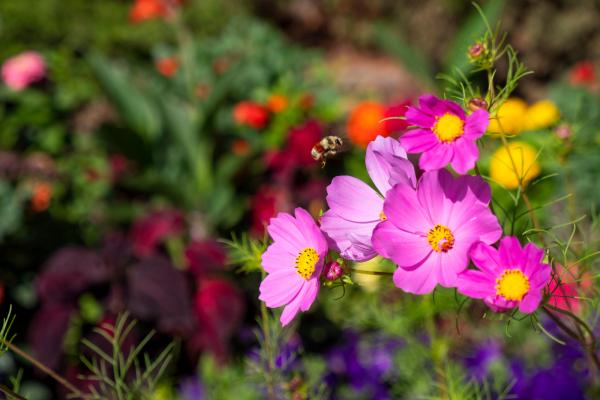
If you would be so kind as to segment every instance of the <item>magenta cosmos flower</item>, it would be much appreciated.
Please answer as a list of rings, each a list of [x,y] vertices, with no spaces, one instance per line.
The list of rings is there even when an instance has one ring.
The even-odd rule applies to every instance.
[[[299,310],[304,311],[308,310],[316,298],[319,287],[319,279],[328,250],[326,239],[308,212],[300,208],[295,208],[295,217],[286,213],[279,213],[276,217],[271,219],[267,229],[274,242],[270,245],[262,256],[262,266],[268,274],[261,283],[259,299],[265,302],[268,307],[275,308],[285,305],[280,321],[284,327],[295,317]]]
[[[356,261],[364,261],[372,258],[377,255],[371,244],[371,238],[373,231],[377,224],[386,218],[383,212],[384,196],[394,184],[401,183],[414,187],[416,182],[414,167],[407,159],[405,151],[397,140],[379,136],[368,145],[365,160],[367,171],[378,191],[360,180],[350,176],[341,176],[335,177],[327,188],[327,202],[330,209],[321,217],[321,228],[332,241],[332,245],[340,254],[344,258]]]
[[[6,60],[2,67],[1,72],[2,78],[7,86],[13,90],[19,91],[27,87],[32,83],[41,80],[46,75],[46,66],[44,60],[40,54],[34,51],[27,51]]]
[[[531,243],[522,248],[517,238],[513,237],[505,237],[501,240],[498,250],[484,243],[477,243],[470,249],[470,257],[478,270],[471,270],[463,271],[458,277],[457,287],[459,292],[472,298],[483,299],[486,304],[496,312],[500,312],[517,307],[524,313],[531,313],[537,309],[542,298],[542,291],[549,281],[551,274],[550,265],[542,263],[544,251]]]
[[[395,285],[408,293],[423,294],[431,292],[438,283],[445,287],[455,287],[458,274],[468,267],[468,250],[475,242],[493,243],[499,239],[502,233],[498,220],[488,207],[491,196],[490,187],[478,176],[463,176],[455,178],[446,170],[425,172],[418,182],[416,190],[407,185],[397,184],[387,194],[384,205],[384,210],[387,220],[378,224],[373,233],[372,241],[374,249],[381,255],[394,261],[398,266],[393,277]]]
[[[479,155],[476,140],[484,134],[489,123],[489,113],[484,110],[478,110],[467,116],[461,107],[455,102],[440,99],[432,95],[426,95],[419,98],[419,107],[410,107],[405,115],[408,123],[416,128],[405,133],[400,139],[402,146],[410,153],[422,153],[419,163],[420,168],[426,171],[440,169],[450,164],[457,173],[464,174],[474,167]]]

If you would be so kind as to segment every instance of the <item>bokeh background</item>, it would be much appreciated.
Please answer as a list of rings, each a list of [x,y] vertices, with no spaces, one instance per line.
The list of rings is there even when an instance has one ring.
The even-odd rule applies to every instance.
[[[151,330],[157,331],[145,348],[154,357],[173,341],[172,360],[147,399],[265,399],[264,379],[276,379],[278,398],[308,399],[475,398],[569,399],[593,398],[597,378],[576,343],[558,344],[527,323],[508,323],[500,317],[480,318],[486,310],[477,304],[461,309],[450,291],[426,299],[406,297],[380,277],[353,277],[359,285],[329,288],[294,329],[275,330],[281,339],[272,360],[278,373],[267,375],[258,318],[261,312],[256,293],[261,275],[252,269],[245,250],[265,235],[265,223],[278,212],[304,206],[316,217],[325,206],[325,189],[332,176],[343,173],[365,178],[364,146],[378,134],[399,135],[406,127],[402,120],[380,120],[401,114],[424,92],[443,93],[445,83],[438,75],[470,70],[466,51],[486,30],[481,17],[471,2],[452,0],[361,1],[355,0],[3,0],[0,4],[0,62],[4,63],[0,96],[0,295],[4,315],[12,305],[14,342],[83,390],[90,383],[77,377],[87,372],[80,356],[90,353],[81,340],[102,343],[94,328],[115,321],[126,310],[138,323],[128,340],[136,344]],[[490,1],[479,2],[493,28],[497,23],[533,74],[523,79],[503,115],[534,154],[543,149],[530,180],[548,175],[532,198],[537,206],[573,192],[574,199],[554,206],[540,218],[555,225],[588,214],[581,233],[592,245],[577,250],[585,256],[597,243],[597,188],[600,181],[600,110],[596,72],[600,58],[600,5],[594,0]],[[19,375],[19,393],[31,400],[66,399],[64,388],[9,352],[0,358],[2,382]],[[344,138],[346,150],[322,167],[309,156],[312,146],[329,133]],[[593,270],[564,290],[594,298]],[[483,150],[482,169],[490,175],[497,143],[491,140]],[[34,51],[39,57],[22,59],[12,70],[6,66],[11,57]],[[236,250],[221,241],[233,238],[248,246]],[[441,374],[448,386],[441,389],[431,383]],[[562,306],[589,308],[563,299]],[[449,360],[443,370],[435,369],[439,359]],[[30,79],[14,77],[29,68]],[[558,335],[549,321],[545,329]]]

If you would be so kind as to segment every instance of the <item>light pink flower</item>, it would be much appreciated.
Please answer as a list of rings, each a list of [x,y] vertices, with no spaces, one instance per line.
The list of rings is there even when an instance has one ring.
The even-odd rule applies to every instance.
[[[272,218],[267,229],[274,242],[270,245],[262,256],[262,266],[268,274],[261,283],[259,299],[265,302],[268,307],[275,308],[286,305],[280,318],[283,326],[288,325],[299,311],[307,311],[315,300],[319,289],[319,280],[328,251],[326,239],[308,212],[300,208],[296,208],[295,217],[287,213],[279,213],[276,218]]]
[[[419,163],[420,168],[426,171],[440,169],[450,164],[457,173],[464,174],[474,167],[479,155],[476,140],[484,134],[489,123],[489,115],[486,110],[480,109],[467,116],[461,107],[457,103],[447,100],[442,100],[432,95],[426,95],[419,98],[419,107],[410,107],[406,113],[406,121],[417,128],[407,131],[399,140],[408,153],[422,153]]]
[[[330,209],[321,217],[321,228],[331,240],[334,248],[340,253],[343,258],[356,261],[365,261],[377,255],[371,244],[371,238],[373,231],[377,224],[386,218],[383,212],[384,197],[394,184],[401,183],[414,187],[416,183],[415,173],[411,162],[407,160],[406,153],[398,141],[392,138],[379,136],[368,145],[365,160],[367,171],[378,191],[360,180],[350,176],[341,176],[335,177],[327,188],[327,202]]]
[[[544,251],[531,243],[522,248],[517,238],[513,237],[504,237],[500,242],[498,250],[484,243],[476,243],[471,249],[469,254],[478,270],[468,270],[459,274],[457,286],[459,292],[472,298],[483,299],[486,304],[496,312],[505,311],[517,307],[524,313],[533,313],[537,308],[542,298],[542,290],[548,284],[552,271],[549,265],[542,263]]]
[[[46,66],[43,58],[39,53],[32,51],[27,51],[6,60],[2,66],[1,72],[2,78],[6,85],[13,90],[19,91],[27,87],[31,84],[44,78],[46,74]]]
[[[455,287],[458,274],[468,267],[468,251],[473,244],[479,241],[492,244],[500,238],[502,231],[497,219],[488,207],[491,196],[490,188],[479,176],[463,176],[455,178],[446,170],[425,172],[418,182],[416,190],[408,185],[397,184],[387,193],[383,209],[388,220],[378,224],[373,233],[372,240],[374,249],[381,255],[394,261],[398,266],[393,277],[395,285],[408,293],[423,294],[431,292],[438,283],[445,287]]]

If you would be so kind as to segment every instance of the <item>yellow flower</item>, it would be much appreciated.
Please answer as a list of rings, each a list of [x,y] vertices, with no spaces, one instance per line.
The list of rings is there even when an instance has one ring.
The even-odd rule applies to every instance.
[[[509,142],[508,147],[502,146],[492,155],[490,169],[490,177],[496,182],[509,189],[516,189],[521,181],[524,187],[534,178],[539,175],[541,169],[537,159],[537,150],[524,142]]]
[[[530,130],[536,130],[549,127],[557,123],[560,118],[560,112],[556,105],[551,100],[543,100],[535,103],[528,108],[525,118],[525,129]]]
[[[497,112],[495,117],[490,117],[490,123],[488,129],[489,132],[493,134],[506,134],[515,135],[520,133],[523,129],[527,108],[527,104],[524,100],[517,98],[509,98],[501,105]]]

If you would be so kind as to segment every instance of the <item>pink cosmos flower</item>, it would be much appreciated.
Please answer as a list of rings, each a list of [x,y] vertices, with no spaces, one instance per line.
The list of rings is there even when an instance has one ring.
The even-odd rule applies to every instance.
[[[300,208],[295,208],[295,217],[287,213],[280,213],[271,220],[267,230],[274,241],[262,255],[262,266],[268,274],[261,284],[259,299],[265,302],[267,306],[273,308],[285,306],[280,319],[282,326],[287,325],[299,311],[307,311],[315,300],[319,287],[319,278],[321,274],[328,249],[326,239],[308,212]]]
[[[399,183],[414,187],[416,183],[415,173],[412,163],[407,160],[406,152],[396,139],[379,136],[368,145],[365,160],[368,173],[378,191],[360,180],[350,176],[336,176],[327,188],[327,202],[330,209],[321,217],[321,227],[331,240],[334,248],[340,253],[343,258],[356,261],[366,261],[377,255],[371,243],[371,237],[376,225],[387,218],[383,211],[384,205],[384,197],[394,184]]]
[[[34,51],[28,51],[17,55],[5,61],[1,70],[2,79],[8,87],[15,91],[19,91],[27,87],[32,83],[41,80],[46,74],[46,66],[44,60],[40,54]]]
[[[457,275],[468,267],[468,250],[475,242],[493,243],[500,238],[502,231],[497,219],[488,207],[491,196],[490,188],[480,177],[467,175],[455,178],[446,170],[425,172],[418,182],[416,190],[408,185],[398,184],[387,193],[383,208],[388,220],[378,224],[373,233],[372,240],[374,249],[381,255],[394,261],[398,266],[393,277],[395,285],[408,293],[423,294],[431,292],[438,283],[445,287],[456,287]]]
[[[484,134],[489,123],[489,113],[483,109],[476,110],[468,116],[458,104],[454,102],[440,99],[432,95],[426,95],[419,98],[419,107],[410,107],[405,115],[408,123],[417,128],[407,131],[399,140],[408,153],[422,153],[419,163],[420,168],[427,171],[444,168],[449,163],[457,173],[464,174],[474,167],[479,155],[476,140]]]
[[[470,257],[478,270],[468,270],[461,273],[458,278],[457,287],[459,292],[473,298],[483,299],[486,304],[496,312],[500,312],[517,307],[524,313],[531,313],[537,309],[542,298],[542,291],[548,282],[552,271],[549,265],[541,263],[545,252],[532,243],[522,247],[516,237],[505,237],[501,240],[498,250],[484,243],[477,243],[470,249]]]

